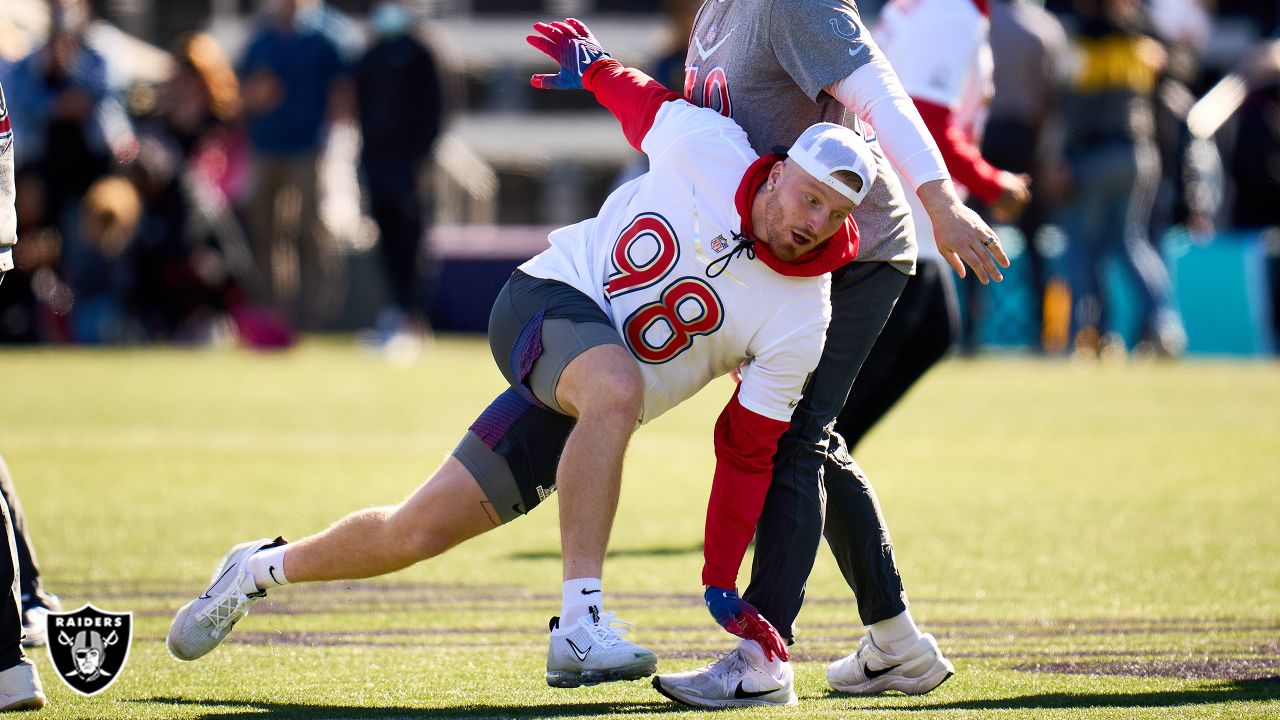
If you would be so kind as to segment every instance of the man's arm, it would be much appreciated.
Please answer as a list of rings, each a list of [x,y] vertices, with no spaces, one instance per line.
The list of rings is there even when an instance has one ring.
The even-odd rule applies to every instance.
[[[841,80],[828,86],[827,91],[844,105],[875,128],[882,147],[915,190],[926,210],[934,227],[935,241],[943,257],[960,277],[966,277],[966,263],[984,285],[991,279],[1000,281],[1004,278],[997,267],[1009,267],[1009,261],[994,232],[975,212],[963,205],[950,179],[936,145],[918,111],[902,87],[888,61],[882,57],[877,57]],[[941,178],[936,176],[938,171],[928,169],[931,165],[943,168]]]
[[[17,243],[16,224],[13,136],[2,87],[0,90],[0,279],[7,270],[13,269],[12,247]]]

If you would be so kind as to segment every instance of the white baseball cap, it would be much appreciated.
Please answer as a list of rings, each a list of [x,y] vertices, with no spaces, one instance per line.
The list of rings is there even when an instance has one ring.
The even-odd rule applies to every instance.
[[[837,124],[824,122],[812,125],[802,133],[788,152],[788,156],[813,177],[853,201],[855,205],[859,204],[867,194],[876,177],[876,164],[872,153],[866,141],[851,129]],[[861,179],[861,186],[856,190],[832,175],[837,171],[851,171]]]

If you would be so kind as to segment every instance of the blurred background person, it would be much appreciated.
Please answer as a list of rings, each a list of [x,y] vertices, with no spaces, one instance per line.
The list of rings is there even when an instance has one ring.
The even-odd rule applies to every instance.
[[[357,64],[354,74],[361,141],[360,166],[372,216],[379,230],[378,248],[389,284],[391,304],[379,313],[374,336],[375,345],[390,350],[415,351],[429,328],[427,317],[435,271],[424,242],[433,207],[422,183],[436,141],[444,125],[446,109],[445,87],[435,55],[415,35],[416,28],[408,10],[400,2],[383,2],[374,7],[370,20],[375,40]]]
[[[981,0],[896,0],[885,6],[874,34],[937,144],[948,170],[958,185],[993,207],[1001,221],[1016,217],[1029,200],[1028,177],[998,169],[982,157],[975,143],[981,132],[990,95],[992,61],[988,37],[987,4]],[[919,249],[916,273],[909,278],[881,333],[856,378],[835,426],[852,453],[866,434],[936,362],[945,357],[959,333],[959,312],[955,287],[934,239],[933,225],[918,198],[907,193]]]
[[[1028,309],[1038,348],[1044,337],[1044,300],[1048,278],[1045,258],[1037,239],[1040,229],[1050,220],[1062,191],[1053,181],[1062,171],[1062,133],[1061,112],[1062,94],[1070,57],[1067,36],[1059,20],[1032,0],[992,0],[990,4],[990,43],[993,61],[993,92],[986,129],[982,141],[982,153],[993,165],[1031,177],[1029,204],[1014,223],[1024,238],[1025,248],[1021,261],[1026,264],[1030,281],[1032,306]],[[982,303],[969,303],[966,348],[976,349],[977,310]]]
[[[173,44],[174,71],[159,90],[154,111],[139,123],[140,152],[129,174],[141,196],[144,210],[133,257],[136,275],[130,303],[149,339],[201,344],[228,337],[232,330],[232,313],[245,306],[250,289],[262,287],[263,280],[255,269],[252,253],[231,203],[246,190],[249,172],[248,143],[238,125],[240,102],[238,79],[218,44],[207,34],[195,33],[182,36]]]
[[[91,13],[83,0],[53,0],[49,5],[49,39],[13,65],[4,69],[0,76],[8,90],[12,125],[23,141],[16,159],[20,223],[32,243],[18,252],[32,262],[32,274],[17,284],[30,287],[27,326],[14,331],[22,339],[66,339],[65,314],[70,308],[66,283],[81,260],[82,245],[79,238],[79,201],[93,182],[133,157],[137,145],[120,94],[112,84],[109,60],[85,41]]]
[[[311,0],[264,0],[262,16],[239,64],[243,102],[254,158],[254,189],[249,208],[250,236],[258,268],[264,274],[268,301],[286,310],[292,320],[310,328],[319,324],[325,303],[325,251],[318,221],[318,162],[327,123],[337,115],[350,115],[350,93],[347,71],[334,41],[325,32],[298,21],[302,5],[311,6]]]
[[[129,252],[134,241],[141,215],[141,201],[132,184],[121,176],[108,176],[95,181],[85,194],[81,206],[79,235],[82,246],[70,274],[70,286],[74,299],[70,314],[71,336],[75,342],[86,344],[109,344],[141,341],[143,336],[131,312],[129,297],[135,285],[135,262]]]
[[[1276,230],[1280,225],[1280,97],[1280,40],[1273,40],[1262,45],[1245,58],[1238,71],[1248,89],[1239,108],[1234,114],[1232,132],[1233,139],[1225,159],[1236,186],[1227,217],[1231,226],[1245,230],[1270,229],[1272,234],[1268,273],[1271,286],[1270,314],[1274,335],[1280,338],[1280,236]]]
[[[1152,98],[1157,76],[1168,58],[1159,44],[1144,34],[1139,0],[1076,0],[1080,24],[1076,38],[1076,66],[1064,106],[1067,131],[1064,151],[1069,168],[1071,196],[1063,211],[1063,222],[1068,236],[1067,271],[1072,298],[1071,331],[1076,352],[1083,356],[1126,352],[1118,321],[1109,310],[1103,272],[1103,261],[1112,255],[1133,281],[1140,313],[1139,343],[1160,355],[1179,356],[1186,347],[1186,335],[1174,305],[1169,273],[1149,237],[1149,228],[1160,172]]]

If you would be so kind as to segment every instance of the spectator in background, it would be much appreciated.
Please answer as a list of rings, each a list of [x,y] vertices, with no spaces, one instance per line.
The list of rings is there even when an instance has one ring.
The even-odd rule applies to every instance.
[[[1184,162],[1190,138],[1186,123],[1187,114],[1195,100],[1192,90],[1198,87],[1201,57],[1209,39],[1211,28],[1211,17],[1204,0],[1150,0],[1148,8],[1149,24],[1154,37],[1162,44],[1167,60],[1163,65],[1153,97],[1157,145],[1160,155],[1161,176],[1150,223],[1150,237],[1158,249],[1170,227],[1177,223],[1184,223],[1197,233],[1206,235],[1213,229],[1204,208],[1196,206],[1186,192],[1186,179],[1191,171]]]
[[[1235,114],[1234,143],[1227,155],[1226,162],[1235,187],[1234,199],[1229,216],[1232,225],[1241,228],[1280,228],[1280,139],[1280,40],[1265,43],[1247,56],[1238,71],[1248,87],[1248,94]],[[1275,336],[1280,338],[1280,248],[1273,246],[1269,256],[1269,273],[1271,288],[1271,317]]]
[[[993,208],[1000,221],[1016,217],[1029,201],[1028,178],[998,169],[981,156],[974,142],[980,137],[991,86],[992,60],[987,37],[989,24],[985,0],[895,0],[884,7],[875,36],[930,131],[955,182]],[[834,428],[853,452],[867,433],[950,348],[959,332],[959,310],[954,285],[933,236],[933,226],[919,198],[907,193],[919,250],[916,273],[908,277],[901,295],[857,376]]]
[[[1140,345],[1164,356],[1179,356],[1186,347],[1185,332],[1173,304],[1171,281],[1162,260],[1148,238],[1149,223],[1160,174],[1151,95],[1165,56],[1159,44],[1141,33],[1139,0],[1076,0],[1081,21],[1077,41],[1078,63],[1065,104],[1066,148],[1072,197],[1064,211],[1064,222],[1069,238],[1067,265],[1073,305],[1071,328],[1077,353],[1084,356],[1125,351],[1116,318],[1109,316],[1103,279],[1103,260],[1112,253],[1134,281],[1141,316]]]
[[[173,45],[174,72],[158,93],[159,100],[153,114],[140,123],[140,152],[130,174],[142,198],[144,213],[133,257],[137,274],[130,302],[149,338],[197,343],[212,341],[230,329],[226,314],[243,303],[245,291],[257,281],[252,254],[229,201],[242,193],[248,176],[248,144],[236,124],[240,108],[238,81],[228,61],[212,37],[202,33],[181,36]]]
[[[370,19],[376,40],[356,66],[355,78],[362,147],[360,164],[372,216],[380,230],[379,248],[391,290],[391,305],[378,315],[376,344],[389,350],[405,348],[415,351],[426,328],[432,272],[425,266],[428,260],[422,246],[430,207],[420,181],[444,121],[445,105],[441,69],[431,51],[413,36],[409,13],[399,2],[383,2],[376,6]]]
[[[1015,224],[1025,239],[1025,257],[1030,276],[1033,304],[1030,310],[1037,340],[1043,339],[1044,302],[1047,278],[1044,257],[1035,240],[1040,228],[1048,222],[1061,189],[1055,186],[1054,179],[1062,170],[1061,144],[1062,140],[1061,105],[1070,52],[1065,32],[1057,18],[1031,0],[992,0],[990,8],[990,42],[994,65],[992,98],[986,132],[982,144],[982,154],[994,164],[1012,172],[1028,174],[1031,178],[1031,201]]]
[[[318,218],[317,164],[327,120],[350,106],[349,90],[344,87],[347,72],[336,45],[325,33],[299,24],[299,7],[310,0],[266,0],[262,22],[250,42],[240,64],[243,104],[254,154],[255,188],[249,210],[250,235],[258,268],[264,275],[269,299],[305,325],[314,325],[323,302],[324,257]],[[286,252],[297,259],[297,273],[284,264]]]
[[[85,35],[91,17],[84,0],[53,0],[50,4],[50,36],[48,41],[3,73],[4,86],[8,88],[12,126],[23,139],[22,151],[17,158],[17,182],[22,191],[19,210],[23,226],[34,235],[41,228],[56,228],[58,234],[47,236],[51,248],[42,254],[54,263],[61,279],[48,273],[36,293],[43,305],[63,314],[68,310],[60,283],[79,271],[82,247],[78,239],[80,199],[91,185],[118,164],[132,160],[137,145],[121,101],[110,85],[107,58],[86,44]]]
[[[141,204],[138,194],[126,178],[108,175],[89,187],[82,201],[79,234],[83,246],[70,278],[70,286],[75,299],[70,316],[72,339],[78,343],[93,344],[106,344],[142,340],[141,333],[129,310],[128,299],[135,282],[133,258],[127,255],[134,241],[141,214]]]

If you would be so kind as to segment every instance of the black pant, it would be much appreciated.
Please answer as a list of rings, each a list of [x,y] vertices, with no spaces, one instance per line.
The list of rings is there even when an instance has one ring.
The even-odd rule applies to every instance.
[[[844,438],[850,452],[854,451],[865,436],[930,368],[945,356],[959,332],[959,311],[954,288],[948,275],[949,269],[940,259],[919,262],[917,274],[909,279],[895,308],[855,381],[847,401],[837,420],[836,431]]]
[[[5,490],[0,499],[0,520],[4,525],[3,534],[0,538],[6,545],[0,549],[0,580],[8,589],[7,597],[0,598],[0,670],[8,669],[18,664],[25,657],[21,647],[22,629],[18,565],[20,558],[15,539],[16,528],[14,518],[20,519],[20,509],[11,515],[8,501],[13,492],[2,457],[0,459],[0,477],[4,480],[0,484]]]
[[[26,531],[24,513],[7,466],[0,456],[0,493],[8,510],[14,539],[13,543],[19,575],[19,589],[21,598],[29,602],[33,600],[43,604],[47,596],[42,584],[37,560]]]
[[[799,612],[826,521],[828,540],[845,576],[856,595],[864,624],[894,617],[907,607],[882,516],[868,481],[843,449],[843,442],[830,434],[858,373],[903,290],[908,277],[884,262],[854,263],[833,274],[831,298],[832,315],[822,356],[775,455],[773,477],[758,526],[751,581],[743,598],[758,608],[788,641],[794,641],[794,621]]]
[[[370,189],[370,213],[378,226],[380,235],[379,250],[389,282],[392,300],[399,310],[409,315],[425,315],[428,309],[427,304],[423,262],[419,252],[424,231],[423,210],[415,187],[400,189]]]

